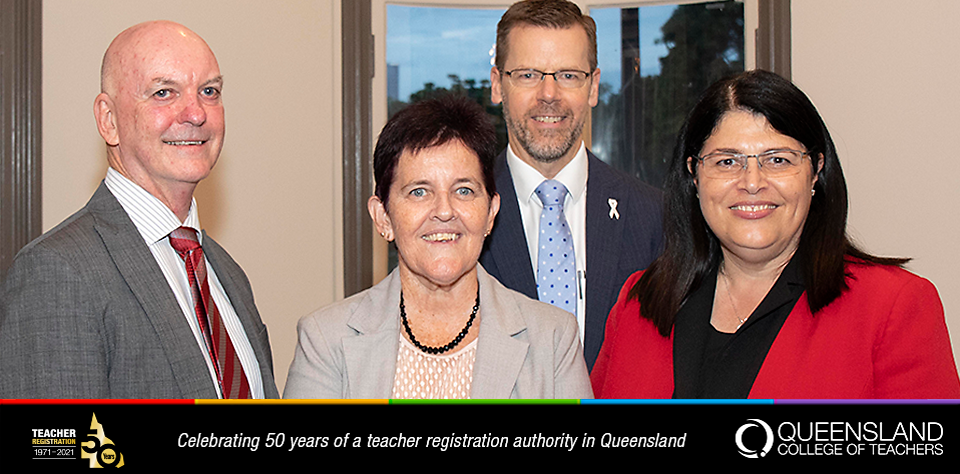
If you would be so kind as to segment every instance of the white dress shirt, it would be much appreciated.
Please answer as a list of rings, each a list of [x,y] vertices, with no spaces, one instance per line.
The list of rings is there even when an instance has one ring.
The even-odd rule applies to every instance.
[[[563,211],[573,238],[573,242],[578,285],[577,314],[581,342],[583,342],[585,326],[586,264],[586,189],[588,173],[588,161],[585,145],[581,142],[578,152],[571,161],[553,178],[563,184],[569,190],[563,205]],[[537,170],[520,159],[508,145],[507,152],[507,164],[513,180],[533,271],[536,277],[538,266],[539,236],[539,225],[543,207],[542,201],[535,195],[535,190],[546,178]]]
[[[117,199],[137,228],[159,266],[178,302],[185,317],[206,360],[211,378],[220,398],[222,394],[214,367],[201,332],[194,307],[192,294],[184,262],[170,244],[168,236],[174,230],[182,226],[196,230],[202,247],[202,236],[195,199],[191,204],[186,220],[182,224],[174,213],[158,199],[111,167],[107,172],[104,182],[108,189]],[[264,395],[259,364],[241,323],[214,270],[205,256],[210,291],[248,380],[251,398],[263,399]]]

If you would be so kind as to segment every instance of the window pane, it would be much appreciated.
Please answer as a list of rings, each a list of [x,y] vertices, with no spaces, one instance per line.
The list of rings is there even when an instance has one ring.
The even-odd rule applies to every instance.
[[[744,22],[743,3],[734,1],[678,5],[656,5],[633,8],[594,8],[590,13],[597,23],[599,65],[601,69],[600,100],[592,115],[592,151],[609,164],[656,187],[661,186],[680,126],[702,91],[717,79],[744,70]]]
[[[388,117],[410,103],[450,91],[464,94],[474,99],[485,108],[494,120],[498,130],[498,143],[501,149],[506,147],[506,133],[500,106],[491,104],[489,76],[493,58],[497,24],[506,9],[488,9],[446,8],[387,5],[387,33],[386,46],[388,97]]]

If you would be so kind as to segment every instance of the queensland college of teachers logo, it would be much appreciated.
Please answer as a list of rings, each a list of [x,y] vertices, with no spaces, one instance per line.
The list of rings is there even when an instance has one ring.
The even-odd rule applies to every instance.
[[[784,421],[776,424],[776,456],[939,456],[945,454],[945,425],[936,421],[801,421]],[[761,419],[749,419],[736,430],[735,442],[741,455],[747,458],[759,458],[768,455],[775,442],[774,429]]]
[[[772,448],[774,438],[772,428],[766,423],[759,419],[750,419],[737,430],[735,438],[737,446],[741,455],[748,458],[757,458],[765,456]],[[765,441],[759,450],[747,447],[744,443],[744,433],[751,428],[762,428]]]
[[[81,449],[81,458],[85,459],[89,459],[89,467],[93,468],[106,467],[120,467],[124,465],[123,456],[110,439],[105,436],[103,426],[97,420],[95,412],[92,417],[90,428],[87,432],[87,436],[80,445]]]

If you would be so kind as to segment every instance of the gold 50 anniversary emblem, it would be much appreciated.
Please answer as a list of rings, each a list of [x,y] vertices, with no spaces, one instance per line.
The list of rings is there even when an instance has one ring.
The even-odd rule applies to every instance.
[[[120,467],[124,465],[123,456],[110,439],[105,436],[103,426],[98,422],[94,413],[92,419],[90,429],[88,430],[86,439],[81,443],[81,458],[89,459],[90,468],[103,467]]]

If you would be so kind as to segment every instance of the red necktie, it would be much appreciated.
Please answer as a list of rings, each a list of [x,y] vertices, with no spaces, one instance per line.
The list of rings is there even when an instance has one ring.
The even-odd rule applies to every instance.
[[[184,260],[193,298],[195,311],[208,351],[219,381],[223,398],[251,398],[247,379],[226,328],[223,324],[220,314],[211,296],[208,281],[204,255],[195,231],[185,227],[180,227],[169,234],[170,245]]]

